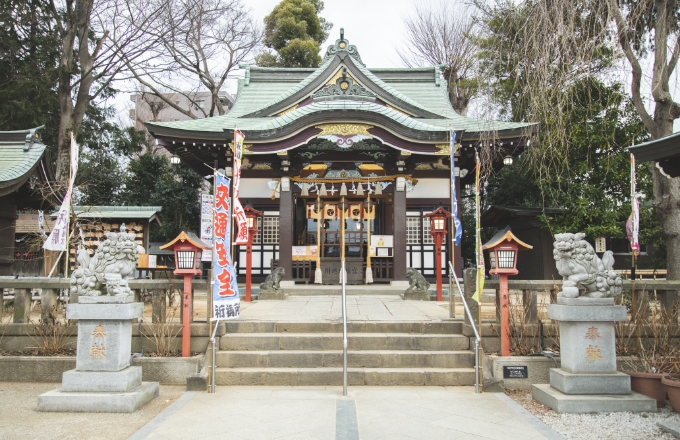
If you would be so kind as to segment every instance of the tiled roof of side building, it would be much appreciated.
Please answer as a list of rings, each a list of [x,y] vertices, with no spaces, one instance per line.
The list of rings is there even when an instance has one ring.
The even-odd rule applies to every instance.
[[[29,177],[30,173],[38,164],[43,155],[46,148],[39,136],[38,132],[42,127],[34,129],[26,130],[0,132],[0,171],[0,195],[16,190]]]

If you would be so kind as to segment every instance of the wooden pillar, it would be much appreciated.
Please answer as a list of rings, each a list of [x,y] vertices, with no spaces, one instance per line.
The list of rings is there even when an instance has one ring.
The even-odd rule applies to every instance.
[[[13,275],[13,266],[15,239],[16,215],[17,208],[12,194],[6,196],[0,197],[0,206],[2,206],[2,213],[0,213],[0,276],[9,276]]]
[[[395,181],[395,190],[393,196],[393,227],[394,247],[393,251],[394,277],[394,281],[406,281],[406,198],[405,178],[397,178]]]
[[[279,266],[285,269],[284,280],[293,280],[292,265],[293,229],[293,194],[290,179],[286,177],[282,177],[280,184],[279,215]]]

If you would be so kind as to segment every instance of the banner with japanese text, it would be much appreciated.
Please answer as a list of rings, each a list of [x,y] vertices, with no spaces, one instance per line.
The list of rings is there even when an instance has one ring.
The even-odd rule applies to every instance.
[[[72,135],[71,141],[70,164],[71,171],[70,176],[69,185],[56,219],[54,223],[53,230],[47,238],[43,245],[43,249],[54,251],[67,251],[67,244],[70,214],[70,209],[71,197],[76,174],[78,169],[79,148]]]
[[[639,253],[639,219],[640,221],[639,206],[636,190],[636,180],[635,159],[633,153],[630,154],[631,172],[631,213],[626,223],[626,231],[633,256],[637,256]]]
[[[213,301],[213,318],[217,320],[238,318],[240,312],[240,300],[235,268],[233,264],[230,241],[231,233],[231,216],[230,193],[229,186],[231,180],[217,172],[215,182],[214,208],[213,219],[214,237],[212,263],[213,277],[212,295]]]
[[[243,208],[239,199],[239,191],[241,171],[241,165],[243,150],[244,135],[239,131],[235,129],[234,136],[234,199],[234,213],[235,221],[238,226],[238,230],[236,232],[234,243],[240,245],[248,243],[248,233],[247,220]]]
[[[476,286],[475,293],[470,298],[480,304],[481,304],[481,300],[485,281],[485,264],[481,239],[481,231],[480,220],[481,216],[480,209],[480,173],[481,165],[478,154],[476,154],[475,183],[475,211],[476,233],[476,257],[477,263]]]
[[[456,137],[454,131],[451,131],[451,142],[450,146],[451,152],[451,189],[452,209],[454,229],[454,246],[459,246],[462,238],[462,224],[459,218],[458,211],[456,188],[455,163],[455,141]]]

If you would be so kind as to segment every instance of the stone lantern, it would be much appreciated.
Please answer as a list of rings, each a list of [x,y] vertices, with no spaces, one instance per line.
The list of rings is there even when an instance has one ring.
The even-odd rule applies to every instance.
[[[435,243],[435,251],[437,282],[437,301],[442,301],[442,257],[441,259],[443,238],[447,233],[447,229],[446,227],[447,221],[452,215],[449,211],[445,211],[441,205],[434,211],[423,216],[430,219],[430,234],[433,238]]]
[[[184,276],[184,283],[182,309],[182,357],[190,357],[190,351],[191,326],[192,316],[192,278],[201,274],[200,266],[202,250],[211,248],[201,241],[194,233],[182,231],[174,240],[160,247],[161,250],[172,249],[175,255],[175,267],[174,274]]]
[[[501,322],[501,356],[510,356],[509,323],[508,275],[518,275],[518,270],[516,269],[517,255],[520,250],[526,250],[534,248],[520,240],[511,232],[510,226],[497,232],[482,248],[484,250],[489,250],[489,258],[491,268],[489,272],[492,275],[499,275],[500,279],[500,300]]]
[[[244,213],[246,217],[248,230],[248,242],[246,246],[246,286],[245,299],[248,303],[251,301],[252,267],[252,245],[254,237],[258,232],[257,223],[257,219],[264,216],[263,212],[255,210],[252,206],[246,205],[244,208]]]

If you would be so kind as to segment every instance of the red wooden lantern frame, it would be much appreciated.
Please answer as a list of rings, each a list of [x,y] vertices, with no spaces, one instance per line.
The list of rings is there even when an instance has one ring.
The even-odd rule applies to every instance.
[[[443,238],[447,233],[447,220],[452,217],[451,213],[447,211],[440,205],[436,210],[423,216],[430,219],[430,234],[433,238],[435,243],[435,250],[437,286],[437,301],[442,301],[442,263],[441,259]]]
[[[509,324],[508,276],[518,274],[517,266],[517,255],[519,251],[532,249],[533,247],[519,240],[511,231],[510,226],[497,232],[487,243],[482,246],[482,250],[489,250],[489,255],[491,268],[489,273],[493,275],[499,275],[500,279],[501,338],[501,356],[510,356]]]
[[[161,250],[169,249],[173,249],[175,256],[175,266],[174,275],[182,275],[184,279],[182,314],[182,357],[190,357],[190,340],[192,313],[192,277],[202,274],[200,267],[202,250],[211,248],[201,241],[195,234],[182,231],[174,240],[160,247]]]

